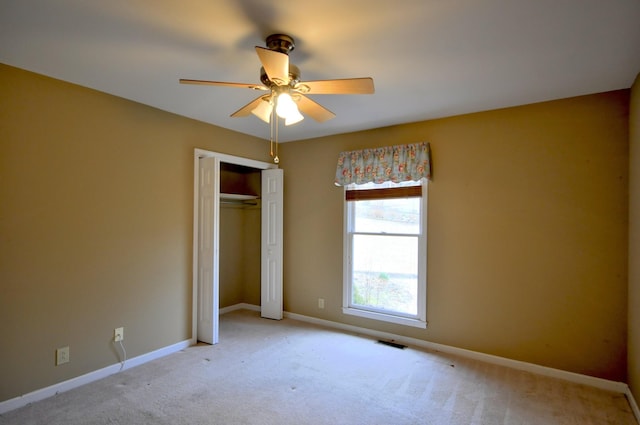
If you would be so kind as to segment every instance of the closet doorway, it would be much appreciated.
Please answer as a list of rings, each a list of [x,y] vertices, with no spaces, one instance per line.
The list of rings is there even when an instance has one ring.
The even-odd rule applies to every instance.
[[[278,320],[282,318],[282,264],[283,172],[274,164],[197,149],[194,153],[194,215],[192,340],[213,344],[218,343],[221,273],[221,254],[226,255],[225,247],[221,245],[221,205],[231,204],[238,208],[249,207],[254,215],[259,208],[260,230],[252,237],[260,239],[259,253],[260,281],[260,305],[262,317]],[[254,264],[258,264],[255,258],[249,258]]]

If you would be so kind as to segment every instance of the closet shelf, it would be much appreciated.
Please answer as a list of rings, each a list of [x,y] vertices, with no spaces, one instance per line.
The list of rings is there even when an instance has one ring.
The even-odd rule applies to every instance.
[[[238,194],[222,193],[220,195],[220,203],[227,205],[241,207],[246,207],[259,206],[259,196],[255,195]]]
[[[254,200],[259,199],[259,196],[255,195],[238,194],[222,193],[221,192],[220,197],[220,198],[224,200],[233,200],[237,201]]]

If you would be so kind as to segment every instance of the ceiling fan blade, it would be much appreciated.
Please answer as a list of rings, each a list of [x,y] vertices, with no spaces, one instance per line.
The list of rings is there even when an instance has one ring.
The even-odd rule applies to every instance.
[[[269,79],[278,86],[287,85],[289,82],[289,57],[287,54],[257,46],[255,48],[261,62]]]
[[[308,115],[316,121],[319,122],[323,122],[335,117],[334,113],[324,107],[307,97],[303,95],[299,94],[300,95],[294,95],[293,97],[296,102],[298,107],[301,112]]]
[[[207,85],[220,86],[224,86],[242,88],[247,88],[257,90],[270,90],[266,87],[261,85],[254,84],[240,83],[224,82],[201,80],[185,79],[181,79],[178,81],[182,84]]]
[[[232,114],[231,113],[231,117],[241,117],[248,116],[263,100],[263,96],[260,96],[238,110]]]
[[[331,80],[305,81],[297,84],[293,89],[299,92],[306,94],[374,94],[374,88],[373,79],[369,77],[364,78],[337,79]]]

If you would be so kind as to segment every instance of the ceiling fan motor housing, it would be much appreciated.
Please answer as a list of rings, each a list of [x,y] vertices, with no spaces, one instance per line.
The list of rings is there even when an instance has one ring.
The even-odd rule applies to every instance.
[[[293,38],[287,35],[283,34],[272,34],[266,38],[266,44],[267,48],[271,50],[276,51],[287,54],[295,48],[295,43]]]

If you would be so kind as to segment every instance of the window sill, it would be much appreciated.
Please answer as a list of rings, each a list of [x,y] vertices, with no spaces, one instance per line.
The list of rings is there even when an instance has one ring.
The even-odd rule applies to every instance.
[[[347,307],[343,307],[343,313],[345,314],[381,321],[408,326],[426,329],[428,322],[417,319],[408,318],[386,314],[374,312],[352,308]]]

